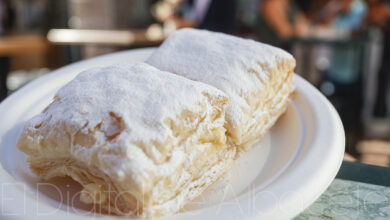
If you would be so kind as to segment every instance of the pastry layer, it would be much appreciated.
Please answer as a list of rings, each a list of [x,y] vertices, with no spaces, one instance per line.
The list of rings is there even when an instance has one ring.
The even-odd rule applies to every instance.
[[[223,174],[230,165],[235,153],[235,148],[227,144],[224,125],[225,111],[228,99],[224,93],[206,84],[195,82],[173,74],[162,71],[143,63],[117,65],[103,68],[96,68],[81,73],[73,80],[58,91],[53,101],[44,111],[27,122],[16,146],[28,155],[28,161],[33,172],[43,179],[66,175],[70,176],[83,185],[84,189],[81,194],[82,202],[98,204],[109,211],[122,215],[153,216],[163,216],[177,211]]]
[[[268,121],[272,121],[282,113],[278,107],[287,105],[288,97],[292,90],[291,78],[295,67],[295,59],[289,54],[281,49],[253,41],[224,34],[201,30],[189,29],[182,29],[173,33],[152,55],[146,62],[162,70],[172,72],[190,79],[203,82],[213,86],[225,92],[230,98],[226,114],[227,118],[227,130],[228,134],[235,144],[241,147],[245,147],[261,135],[267,128],[259,125],[267,125]],[[275,104],[275,99],[278,99],[281,103]],[[285,98],[276,98],[277,95],[286,97]]]

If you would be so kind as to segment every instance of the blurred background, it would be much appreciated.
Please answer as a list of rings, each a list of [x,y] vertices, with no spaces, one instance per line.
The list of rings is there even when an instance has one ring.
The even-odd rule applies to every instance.
[[[294,55],[297,61],[296,72],[316,86],[334,105],[342,118],[347,138],[345,159],[383,166],[390,166],[390,97],[389,90],[390,78],[390,0],[384,0],[54,0],[0,0],[0,101],[30,81],[55,69],[73,62],[116,51],[136,48],[157,46],[176,29],[187,27],[193,27],[228,33],[281,47]]]

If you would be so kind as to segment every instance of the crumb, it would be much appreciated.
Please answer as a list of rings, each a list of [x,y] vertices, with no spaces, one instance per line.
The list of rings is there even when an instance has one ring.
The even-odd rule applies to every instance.
[[[316,213],[319,214],[321,216],[331,219],[335,219],[331,216],[327,215],[323,213]]]

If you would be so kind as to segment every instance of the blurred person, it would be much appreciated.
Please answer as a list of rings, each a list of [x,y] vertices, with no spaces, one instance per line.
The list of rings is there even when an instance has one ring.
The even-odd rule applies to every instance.
[[[357,43],[350,42],[344,43],[344,46],[332,47],[330,57],[330,61],[331,65],[327,71],[327,77],[333,82],[341,86],[348,86],[356,83],[359,79],[361,66],[359,66],[360,58],[362,56],[361,52],[362,52]],[[341,39],[348,39],[352,36],[354,32],[362,28],[367,10],[365,2],[362,0],[344,0],[340,1],[337,1],[339,6],[334,6],[335,10],[328,15],[332,18],[328,22],[328,27],[338,32],[339,32]],[[329,1],[333,3],[334,1]]]
[[[236,0],[184,0],[179,6],[178,13],[172,18],[177,28],[189,27],[193,27],[203,29],[220,32],[230,33],[234,30],[234,26],[236,7],[237,3]]]
[[[364,35],[355,36],[354,32],[363,26],[367,10],[364,0],[343,0],[341,1],[330,1],[334,4],[339,4],[339,6],[331,6],[335,8],[329,15],[329,19],[326,24],[329,28],[334,30],[338,36],[334,36],[336,44],[331,45],[328,49],[329,53],[328,57],[329,61],[328,67],[321,71],[323,76],[321,87],[324,92],[328,90],[327,95],[329,100],[334,104],[340,115],[345,128],[347,141],[347,150],[352,153],[355,152],[355,146],[357,141],[361,138],[362,126],[361,114],[363,109],[363,91],[362,72],[364,67],[361,59],[366,57],[364,54],[365,46],[360,42],[365,39]]]
[[[351,8],[351,6],[354,2],[354,0],[317,0],[319,1],[315,1],[315,3],[311,8],[312,12],[310,16],[312,22],[318,25],[331,25],[331,24],[335,18],[341,14],[345,14],[349,12]]]
[[[369,8],[367,18],[367,24],[375,26],[382,30],[383,36],[383,48],[381,65],[378,73],[377,84],[377,94],[375,102],[374,111],[374,116],[379,117],[386,117],[388,112],[387,105],[389,102],[387,95],[389,87],[390,63],[389,64],[390,56],[390,1],[386,0],[366,0]]]
[[[390,7],[390,0],[366,0],[369,9],[367,17],[367,22],[372,25],[374,25],[384,30],[389,28],[388,25],[389,21]]]
[[[308,21],[306,16],[298,6],[297,1],[293,0],[262,0],[259,5],[260,14],[258,28],[258,34],[260,41],[284,48],[286,49],[289,38],[296,37],[305,36],[308,31]]]
[[[46,8],[47,0],[30,0],[28,3],[28,8],[27,6],[24,12],[27,19],[25,20],[26,24],[26,29],[33,30],[44,30],[45,16],[44,18],[45,12],[49,9]]]
[[[346,150],[351,153],[355,153],[355,144],[360,139],[362,130],[361,116],[362,106],[362,88],[361,79],[363,50],[364,48],[360,42],[361,37],[355,37],[354,32],[362,27],[366,12],[366,6],[364,0],[319,0],[313,2],[308,15],[311,25],[308,37],[315,41],[302,49],[306,51],[312,46],[312,53],[303,61],[314,66],[312,74],[317,76],[318,86],[336,108],[344,124],[346,135]]]
[[[354,31],[361,28],[367,11],[367,7],[365,1],[363,0],[344,0],[340,7],[340,10],[337,16],[335,16],[334,20],[333,20],[331,25],[335,28],[342,29],[346,29],[350,31]]]
[[[14,13],[8,0],[0,0],[0,35],[3,35],[9,29],[10,29],[13,24],[14,18]]]

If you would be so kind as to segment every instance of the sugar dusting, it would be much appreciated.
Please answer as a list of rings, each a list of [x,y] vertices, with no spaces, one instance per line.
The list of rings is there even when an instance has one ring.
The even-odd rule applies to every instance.
[[[270,74],[270,70],[274,68],[283,61],[293,59],[293,56],[281,49],[250,40],[219,33],[212,32],[187,28],[176,31],[168,38],[146,62],[162,70],[172,72],[194,80],[203,82],[213,86],[225,92],[229,96],[230,100],[227,110],[227,115],[234,127],[246,122],[243,119],[250,107],[244,98],[250,97],[252,93],[261,91]]]
[[[78,145],[71,146],[71,152],[74,157],[93,165],[101,167],[107,175],[120,179],[124,177],[125,173],[131,173],[136,182],[142,184],[150,178],[150,173],[160,176],[166,176],[174,172],[175,168],[184,162],[186,157],[182,148],[173,150],[169,160],[165,163],[158,165],[139,147],[131,144],[147,140],[150,145],[151,141],[162,142],[166,140],[168,136],[172,136],[172,131],[163,121],[169,118],[175,119],[176,114],[184,110],[199,112],[201,103],[207,103],[208,112],[212,108],[209,100],[201,93],[205,92],[210,95],[213,100],[219,97],[226,97],[222,92],[208,85],[188,80],[183,77],[159,70],[145,63],[124,63],[102,68],[95,68],[82,72],[73,80],[58,91],[53,102],[46,111],[33,118],[26,127],[34,129],[34,125],[42,123],[55,127],[57,123],[66,123],[82,133],[94,132],[95,143],[90,148]],[[119,117],[123,131],[109,143],[110,147],[109,151],[105,151],[107,143],[107,136],[96,129],[105,129],[110,136],[119,129],[101,122],[107,120],[115,120]],[[158,159],[161,155],[156,149],[149,154]]]

